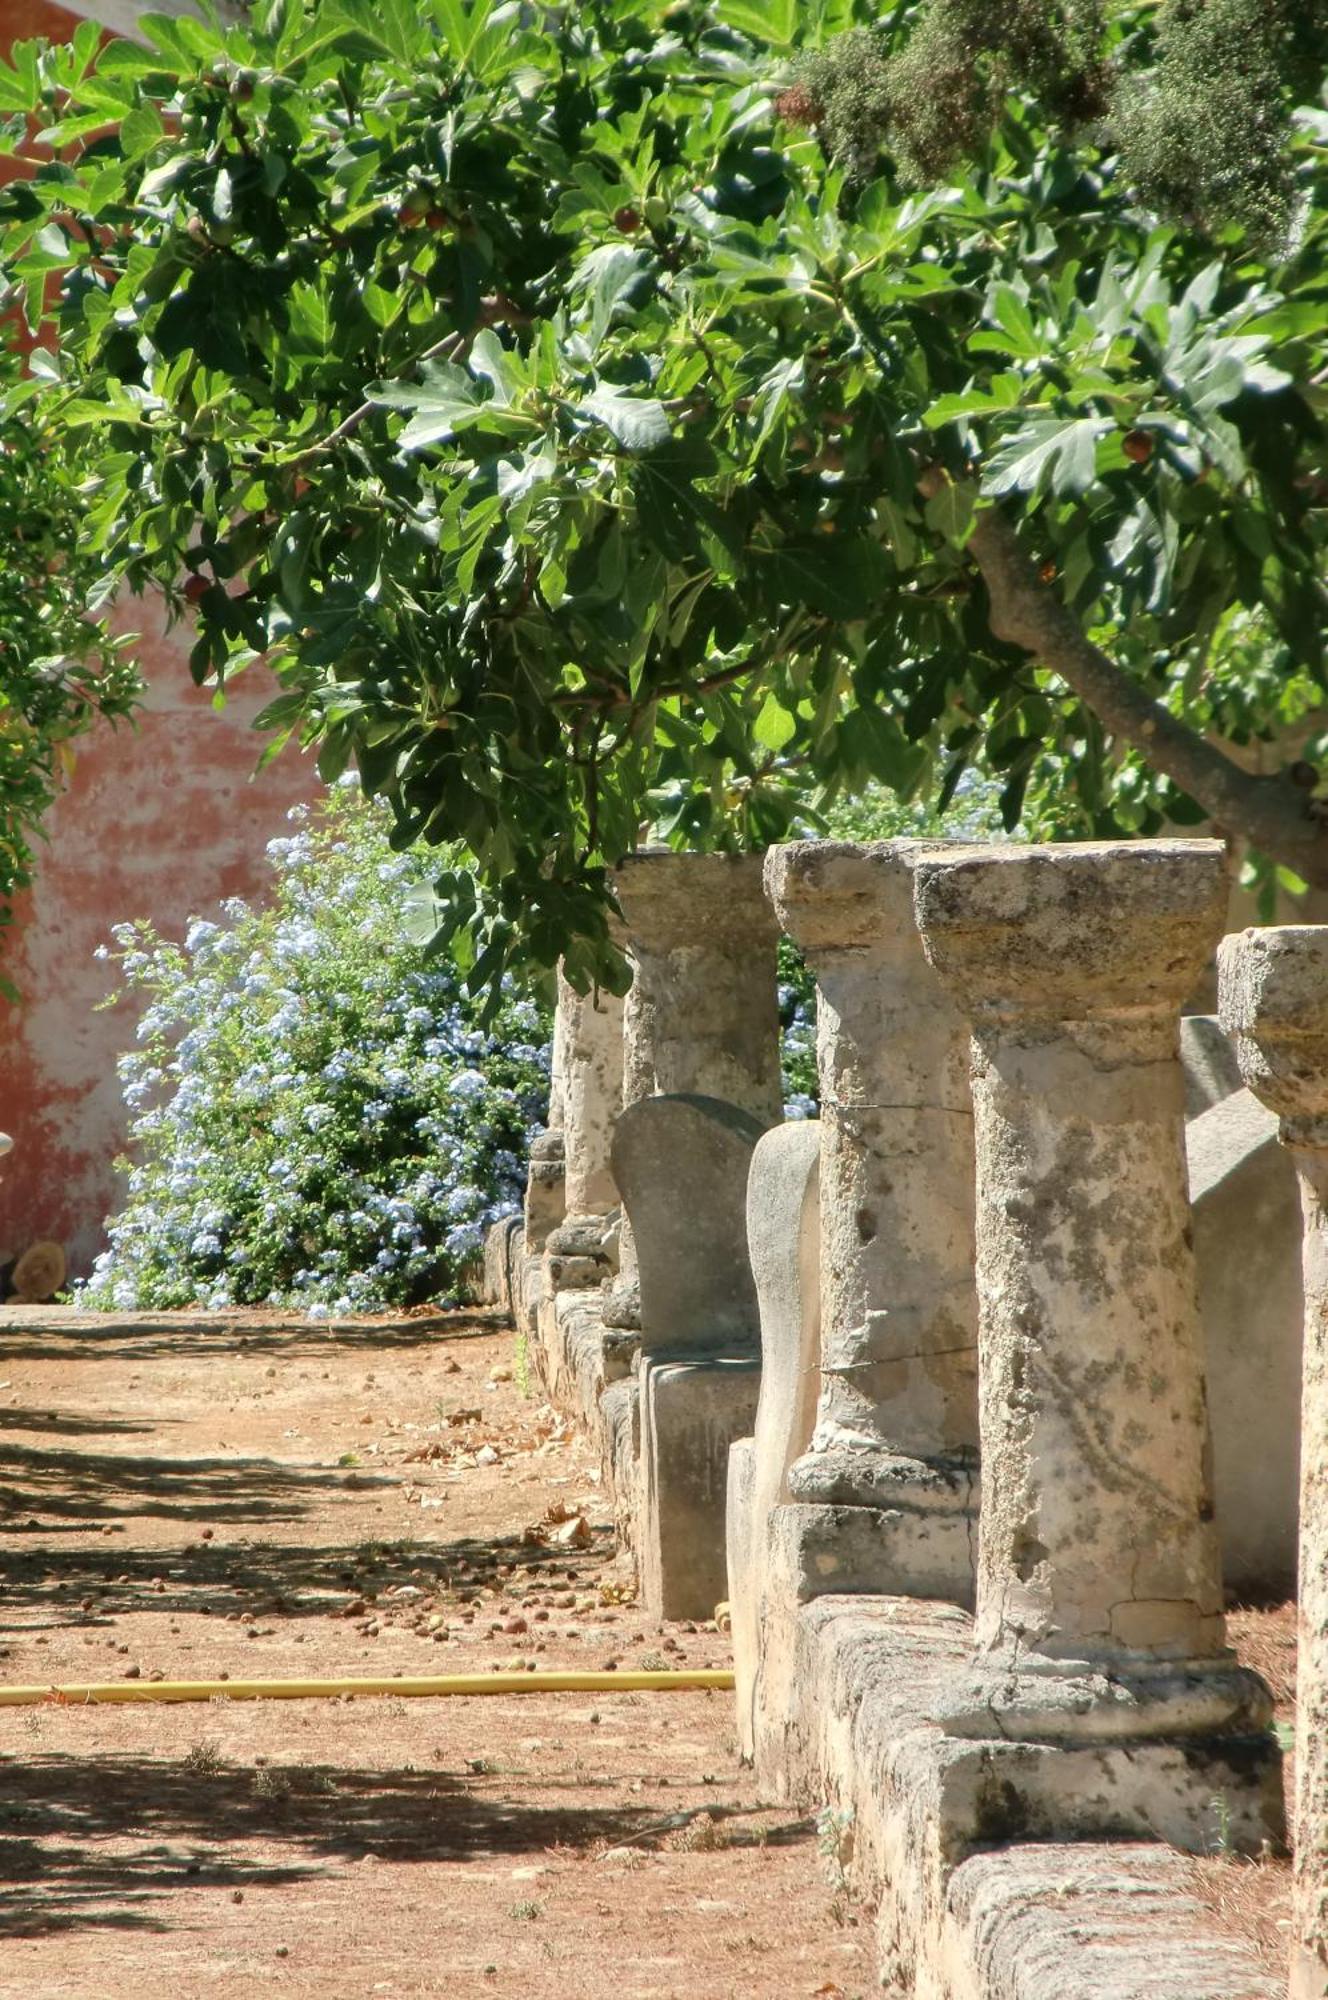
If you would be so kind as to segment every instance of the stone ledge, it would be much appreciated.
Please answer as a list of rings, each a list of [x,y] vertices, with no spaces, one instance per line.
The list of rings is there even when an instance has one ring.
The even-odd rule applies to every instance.
[[[946,1901],[945,1948],[985,2000],[1163,2000],[1281,2000],[1282,1986],[1239,1942],[1212,1936],[1210,1915],[1188,1890],[1186,1861],[1167,1849],[1136,1843],[1068,1845],[1019,1845],[971,1857],[954,1872]]]
[[[1188,1889],[1188,1858],[1156,1842],[1051,1839],[986,1848],[980,1839],[983,1790],[993,1797],[1010,1752],[1022,1765],[1024,1746],[968,1746],[943,1738],[928,1718],[967,1652],[969,1621],[957,1607],[908,1600],[823,1597],[798,1610],[783,1659],[766,1655],[757,1759],[787,1797],[852,1810],[854,1882],[863,1898],[877,1902],[883,1990],[907,2000],[1279,2000],[1282,1988],[1238,1942],[1212,1938],[1208,1918]],[[1084,1773],[1047,1771],[1049,1809],[1073,1811]],[[1110,1783],[1131,1771],[1128,1754],[1113,1761]]]

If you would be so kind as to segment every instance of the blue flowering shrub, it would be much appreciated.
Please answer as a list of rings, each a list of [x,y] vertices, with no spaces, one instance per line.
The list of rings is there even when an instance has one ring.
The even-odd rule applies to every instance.
[[[423,961],[405,926],[406,900],[437,871],[437,853],[391,851],[384,813],[343,789],[314,809],[296,808],[294,832],[268,844],[276,884],[269,908],[223,903],[220,922],[194,920],[181,947],[144,924],[117,927],[115,954],[126,989],[147,997],[137,1047],[120,1060],[120,1077],[131,1120],[126,1196],[81,1301],[104,1310],[264,1304],[307,1309],[316,1318],[453,1297],[491,1222],[521,1205],[528,1140],[546,1116],[549,1021],[534,1002],[507,988],[487,1025],[450,960]]]
[[[815,1118],[819,1111],[819,1088],[816,1053],[816,992],[814,978],[796,946],[786,936],[779,939],[778,996],[781,1033],[781,1058],[785,1119]]]

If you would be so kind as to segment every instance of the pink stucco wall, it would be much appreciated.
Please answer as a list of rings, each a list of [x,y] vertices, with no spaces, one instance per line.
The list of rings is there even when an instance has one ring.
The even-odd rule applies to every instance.
[[[94,955],[113,923],[144,916],[177,938],[192,914],[214,914],[219,897],[260,894],[267,879],[263,850],[294,801],[311,796],[317,785],[311,759],[290,748],[258,777],[252,775],[264,741],[250,729],[251,716],[272,696],[271,678],[254,668],[239,681],[224,713],[214,712],[210,694],[194,689],[187,670],[188,632],[165,633],[158,606],[145,601],[128,607],[122,626],[145,634],[138,652],[150,685],[149,702],[135,729],[102,730],[81,742],[73,783],[48,818],[34,889],[3,945],[4,969],[23,995],[17,1008],[0,1001],[0,1126],[16,1141],[0,1181],[0,1251],[20,1252],[40,1237],[63,1242],[74,1273],[85,1274],[103,1238],[102,1224],[115,1199],[114,1158],[124,1144],[124,1119],[114,1071],[115,1054],[134,1038],[130,1004],[95,1012],[114,984],[114,968]]]

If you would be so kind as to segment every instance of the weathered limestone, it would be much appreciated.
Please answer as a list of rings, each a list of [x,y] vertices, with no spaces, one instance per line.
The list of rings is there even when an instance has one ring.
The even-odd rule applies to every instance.
[[[973,1154],[965,1021],[924,958],[913,916],[913,870],[937,844],[900,841],[861,846],[801,842],[770,851],[766,887],[785,931],[798,943],[817,978],[821,1093],[821,1390],[814,1437],[788,1476],[792,1501],[775,1529],[788,1543],[781,1560],[799,1595],[866,1589],[968,1601],[972,1590],[977,1431],[977,1315],[973,1276]]]
[[[500,1219],[492,1225],[486,1234],[477,1287],[478,1303],[499,1308],[515,1317],[517,1310],[517,1289],[520,1284],[524,1252],[524,1229],[522,1217],[515,1214]]]
[[[1245,1745],[1214,1746],[1206,1765],[1210,1795],[1184,1794],[1185,1745],[1150,1746],[1146,1757],[1024,1743],[1001,1745],[944,1737],[928,1719],[963,1666],[971,1621],[957,1606],[899,1598],[823,1596],[799,1611],[792,1701],[785,1715],[781,1795],[813,1808],[829,1806],[851,1830],[850,1878],[862,1902],[878,1901],[881,1991],[908,2000],[1279,2000],[1280,1989],[1250,1950],[1220,1936],[1193,1892],[1193,1868],[1167,1845],[1209,1847],[1226,1832],[1226,1805],[1242,1786]],[[1182,1781],[1160,1787],[1159,1763]]]
[[[761,855],[701,855],[649,849],[622,861],[614,876],[624,920],[633,975],[624,1013],[623,1106],[655,1094],[695,1094],[723,1100],[755,1116],[765,1126],[777,1122],[782,1112],[776,969],[777,931],[761,890]],[[628,1227],[619,1243],[619,1276],[604,1307],[607,1325],[631,1330],[640,1326],[635,1247]]]
[[[579,995],[559,969],[558,1019],[562,1028],[562,1099],[565,1214],[547,1238],[549,1287],[553,1292],[599,1285],[610,1272],[618,1194],[612,1175],[610,1148],[614,1121],[622,1105],[624,999],[600,987]]]
[[[565,1212],[564,1177],[564,1128],[565,1108],[564,1073],[566,1047],[566,1025],[561,986],[555,1011],[552,1044],[548,1122],[545,1130],[534,1138],[530,1149],[525,1206],[525,1248],[532,1257],[543,1250],[551,1230],[562,1220]]]
[[[639,1466],[631,1506],[641,1592],[648,1609],[665,1617],[709,1617],[725,1595],[724,1514],[729,1446],[751,1428],[759,1385],[758,1307],[745,1238],[746,1187],[752,1154],[763,1129],[758,1119],[726,1102],[694,1095],[655,1095],[626,1108],[616,1123],[612,1152],[614,1174],[630,1221],[638,1258],[641,1321]]]
[[[1298,1493],[1303,1305],[1300,1260],[1301,1208],[1295,1167],[1278,1140],[1278,1119],[1243,1087],[1187,1123],[1189,1187],[1213,1447],[1213,1484],[1225,1586],[1241,1600],[1278,1601],[1294,1592],[1298,1549]]]
[[[1243,1844],[1278,1831],[1267,1691],[1225,1651],[1220,1564],[1209,1481],[1203,1370],[1185,1183],[1182,1078],[1177,1054],[1179,1006],[1220,936],[1227,892],[1224,850],[1211,841],[957,850],[916,863],[916,911],[927,957],[970,1015],[978,1190],[977,1235],[983,1488],[972,1682],[939,1711],[951,1736],[1097,1750],[1107,1794],[1125,1766],[1103,1752],[1122,1744],[1132,1783],[1152,1775],[1154,1817],[1177,1816],[1214,1784],[1205,1759],[1243,1738],[1242,1777],[1229,1801],[1235,1838]],[[1007,1762],[1007,1784],[1028,1802],[1055,1779],[1056,1765]]]
[[[651,1094],[696,1094],[722,1099],[770,1126],[782,1117],[776,984],[777,929],[762,891],[763,856],[648,851],[626,858],[616,870],[615,883],[624,918],[635,976],[626,1007],[625,1105]]]
[[[561,1129],[548,1127],[531,1141],[525,1203],[524,1230],[526,1248],[532,1255],[543,1250],[551,1233],[563,1219],[565,1208],[564,1136]]]
[[[1328,1993],[1328,928],[1291,927],[1248,931],[1225,942],[1218,962],[1222,1018],[1238,1038],[1238,1054],[1247,1084],[1280,1119],[1280,1132],[1299,1174],[1304,1217],[1303,1264],[1305,1310],[1301,1482],[1301,1527],[1295,1821],[1295,1898],[1289,2000],[1324,2000]]]
[[[820,1377],[819,1227],[820,1123],[811,1120],[780,1125],[762,1136],[753,1154],[747,1192],[747,1238],[759,1309],[762,1366],[754,1435],[738,1439],[729,1453],[726,1529],[728,1595],[731,1613],[740,1753],[750,1760],[755,1751],[755,1712],[761,1651],[767,1542],[772,1509],[788,1498],[788,1470],[812,1439]]]

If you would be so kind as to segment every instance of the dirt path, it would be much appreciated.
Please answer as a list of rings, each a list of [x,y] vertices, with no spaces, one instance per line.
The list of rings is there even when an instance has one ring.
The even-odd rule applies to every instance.
[[[554,2000],[864,1995],[873,1989],[871,1924],[832,1890],[813,1824],[759,1806],[751,1776],[737,1768],[726,1692],[409,1701],[385,1699],[180,1707],[0,1710],[0,1994],[42,2000],[251,1995],[515,1997]],[[110,1325],[51,1312],[0,1312],[0,1678],[7,1682],[462,1672],[526,1661],[542,1666],[729,1665],[726,1639],[711,1628],[659,1627],[625,1601],[605,1503],[590,1456],[513,1377],[513,1338],[479,1317],[338,1330],[190,1320]]]

